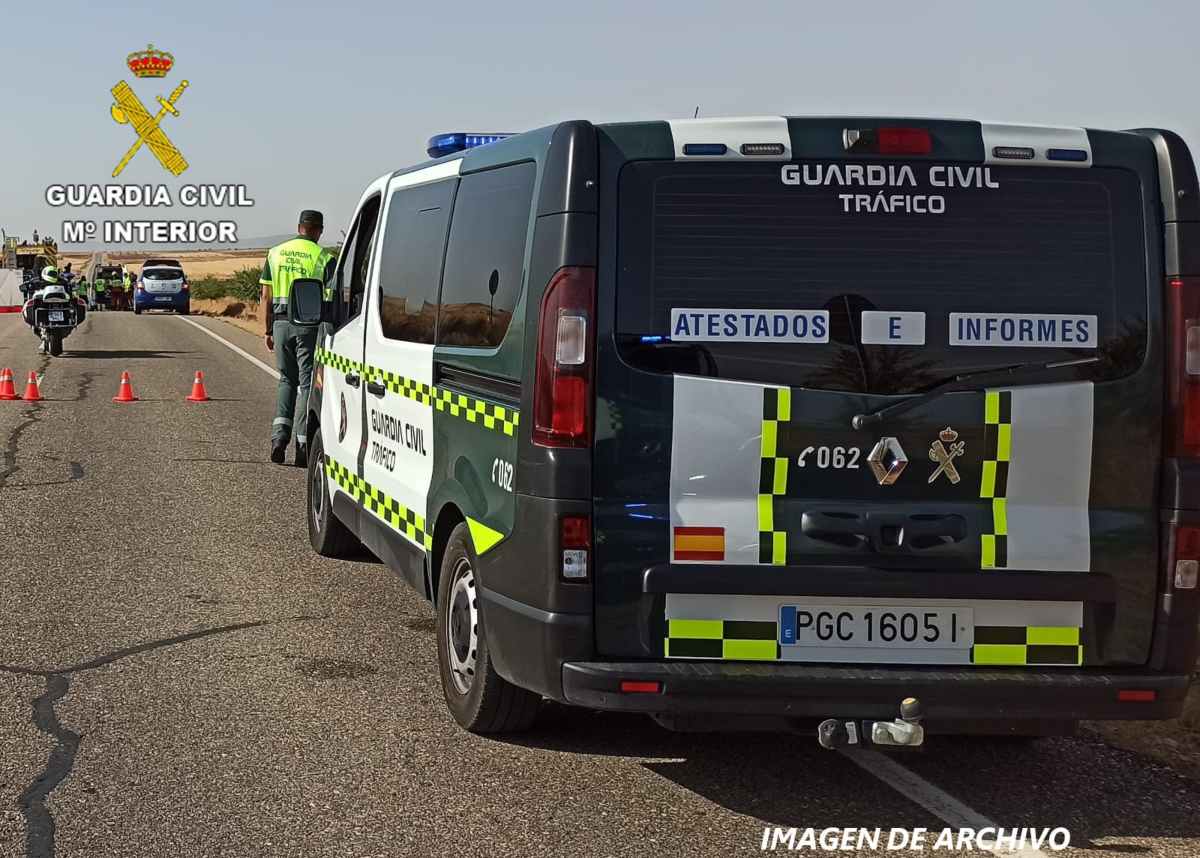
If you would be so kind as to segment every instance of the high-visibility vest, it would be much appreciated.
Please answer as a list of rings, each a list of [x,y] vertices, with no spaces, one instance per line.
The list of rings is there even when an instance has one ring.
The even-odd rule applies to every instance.
[[[282,305],[288,303],[293,282],[298,279],[313,278],[323,281],[326,267],[335,257],[315,242],[303,237],[297,237],[272,248],[268,251],[267,263],[270,279],[260,278],[260,283],[271,286],[272,305]],[[331,289],[325,288],[325,300],[332,300]]]
[[[106,286],[106,280],[98,278],[94,281],[93,288],[96,293],[104,293]]]

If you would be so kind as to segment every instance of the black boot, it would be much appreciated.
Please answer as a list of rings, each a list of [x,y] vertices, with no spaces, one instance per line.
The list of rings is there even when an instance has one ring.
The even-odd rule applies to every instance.
[[[283,464],[285,459],[287,445],[287,441],[279,441],[273,443],[270,456],[270,460],[275,464]]]
[[[296,467],[307,468],[308,464],[308,458],[307,445],[303,444],[297,443],[295,447],[295,458],[294,463]]]

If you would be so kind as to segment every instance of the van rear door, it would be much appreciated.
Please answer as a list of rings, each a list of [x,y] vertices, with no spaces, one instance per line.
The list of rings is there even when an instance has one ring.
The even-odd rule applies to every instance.
[[[1146,663],[1153,629],[1159,548],[1156,484],[1162,441],[1162,254],[1152,145],[1137,135],[1063,130],[1061,140],[1031,137],[1032,163],[996,158],[986,125],[929,122],[931,152],[887,157],[846,152],[845,121],[789,120],[787,161],[736,157],[691,161],[679,153],[688,123],[675,124],[670,147],[647,144],[655,131],[612,129],[604,171],[615,187],[601,234],[601,301],[595,472],[598,648],[607,655],[878,663],[1095,665]],[[1048,160],[1051,149],[1076,160]]]

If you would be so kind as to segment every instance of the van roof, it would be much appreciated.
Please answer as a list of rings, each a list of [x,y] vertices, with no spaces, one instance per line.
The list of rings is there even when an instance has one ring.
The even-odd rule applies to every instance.
[[[840,126],[857,121],[879,127],[909,127],[950,130],[970,136],[974,133],[983,155],[983,147],[1031,145],[1041,148],[1087,148],[1088,128],[950,118],[858,116],[787,116],[781,115],[690,118],[601,123],[595,126],[621,140],[641,139],[647,150],[657,150],[656,157],[670,157],[661,144],[672,145],[676,157],[683,157],[679,148],[685,143],[726,143],[730,150],[726,157],[740,160],[739,144],[780,142],[786,145],[785,154],[774,156],[775,161],[793,157],[789,132],[791,123],[815,126],[827,123]],[[427,168],[436,164],[461,160],[461,172],[466,173],[527,159],[535,159],[543,153],[564,121],[513,135],[500,141],[407,166],[380,176],[382,180]]]

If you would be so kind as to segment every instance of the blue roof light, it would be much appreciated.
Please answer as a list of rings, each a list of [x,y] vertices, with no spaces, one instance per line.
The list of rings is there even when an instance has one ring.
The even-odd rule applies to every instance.
[[[1046,156],[1048,160],[1053,160],[1077,162],[1085,162],[1089,159],[1087,150],[1073,149],[1051,148],[1046,151]]]
[[[486,145],[502,140],[513,135],[508,133],[487,134],[477,133],[454,132],[435,135],[430,138],[427,144],[427,153],[432,158],[438,158],[468,149]]]

